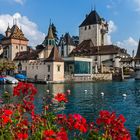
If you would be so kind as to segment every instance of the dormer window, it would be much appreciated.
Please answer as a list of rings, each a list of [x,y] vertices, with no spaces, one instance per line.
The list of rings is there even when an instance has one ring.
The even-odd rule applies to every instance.
[[[89,29],[91,29],[91,26],[89,24]]]
[[[87,30],[87,27],[85,25],[85,30]]]

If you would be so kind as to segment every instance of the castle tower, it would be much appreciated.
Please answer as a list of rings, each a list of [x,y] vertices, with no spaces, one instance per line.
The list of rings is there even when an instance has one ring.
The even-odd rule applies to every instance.
[[[9,37],[11,33],[11,28],[10,30],[9,24],[5,33],[7,38],[8,37]]]
[[[44,42],[43,41],[43,45],[45,46],[44,54],[44,58],[48,58],[51,52],[52,48],[56,46],[55,40],[52,29],[52,25],[50,24],[48,31],[47,37],[46,35]]]
[[[85,40],[89,40],[91,39],[94,45],[94,46],[98,46],[105,45],[107,44],[107,40],[108,26],[107,22],[102,18],[99,15],[96,11],[97,10],[92,10],[94,11],[91,11],[89,15],[87,15],[85,19],[81,24],[79,27],[79,43],[80,43]]]
[[[7,60],[11,60],[12,61],[15,57],[18,52],[27,51],[28,40],[24,35],[21,29],[18,29],[20,28],[16,25],[13,25],[13,26],[11,29],[8,24],[8,27],[5,33],[6,35],[2,40],[2,45],[4,49],[3,53],[3,57],[9,59]]]
[[[64,62],[60,56],[59,57],[59,52],[56,46],[55,45],[52,49],[52,50],[48,58],[47,58],[43,61],[48,63],[46,64],[49,65],[49,69],[50,69],[47,76],[47,79],[51,81],[64,81]]]

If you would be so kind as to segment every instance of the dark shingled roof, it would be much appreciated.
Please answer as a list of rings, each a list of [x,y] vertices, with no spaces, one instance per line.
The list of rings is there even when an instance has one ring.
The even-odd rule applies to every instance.
[[[58,46],[61,46],[61,44],[66,45],[73,45],[74,47],[75,44],[72,38],[69,33],[66,33],[65,35],[60,38],[60,42],[59,42]]]
[[[80,44],[79,45],[79,46],[74,49],[70,54],[70,56],[85,56],[100,55],[104,55],[113,54],[124,53],[128,55],[126,51],[126,50],[114,45],[108,45],[98,46],[94,46],[91,40],[85,40]]]
[[[59,53],[57,47],[53,47],[51,52],[48,58],[43,61],[48,62],[63,62],[62,58],[59,56]]]
[[[90,12],[90,13],[82,23],[79,27],[90,25],[96,24],[100,24],[101,22],[101,18],[95,10],[93,11]]]
[[[137,48],[137,53],[135,57],[135,59],[140,59],[140,41],[139,39],[138,50]]]
[[[20,28],[16,25],[12,25],[14,26],[10,29],[9,27],[8,29],[10,33],[11,33],[9,37],[5,37],[1,40],[13,39],[16,39],[21,40],[28,41],[28,40],[24,35],[21,29],[18,29]]]
[[[15,57],[14,60],[34,60],[38,59],[38,53],[41,51],[39,50],[35,50],[31,51],[26,51],[18,52]]]

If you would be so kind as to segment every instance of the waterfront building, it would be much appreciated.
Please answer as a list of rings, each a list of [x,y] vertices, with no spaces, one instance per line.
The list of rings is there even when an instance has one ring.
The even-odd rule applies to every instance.
[[[16,24],[12,26],[12,28],[9,27],[9,24],[5,33],[5,35],[2,39],[1,43],[3,47],[3,55],[2,57],[7,59],[11,61],[14,59],[17,53],[27,51],[28,40],[24,35],[21,28],[20,30],[19,28]]]
[[[108,44],[107,39],[108,28],[108,24],[104,19],[100,17],[98,13],[94,10],[89,13],[79,27],[79,45],[71,52],[69,56],[85,57],[92,58],[94,73],[102,72],[100,73],[107,72],[111,72],[111,70],[115,68],[119,68],[123,67],[123,59],[126,58],[130,58],[130,56],[125,49],[121,48],[116,45]]]
[[[18,52],[15,57],[14,60],[18,68],[18,72],[26,73],[27,77],[33,79],[37,81],[45,81],[60,82],[64,81],[64,63],[60,56],[59,58],[59,53],[57,47],[55,43],[55,39],[52,32],[52,29],[51,24],[49,27],[47,37],[46,35],[45,39],[42,44],[37,46],[35,50],[31,49],[30,49],[26,51]]]
[[[86,40],[91,40],[93,42],[94,46],[99,46],[107,44],[107,38],[108,28],[108,24],[104,19],[99,16],[99,14],[95,11],[97,10],[94,10],[90,12],[88,16],[87,14],[86,17],[79,27],[79,43],[81,43]]]
[[[64,64],[65,80],[68,81],[74,80],[75,81],[92,81],[93,79],[92,80],[93,74],[92,76],[93,72],[92,65],[92,60],[91,58],[81,57],[66,57],[68,58],[64,58]]]
[[[69,33],[66,33],[63,37],[63,34],[61,38],[60,36],[60,40],[58,45],[59,53],[62,58],[68,57],[69,55],[72,51],[72,50],[76,48],[76,45]]]
[[[138,47],[136,55],[134,59],[135,63],[135,79],[138,80],[136,79],[140,80],[140,39],[139,42]]]

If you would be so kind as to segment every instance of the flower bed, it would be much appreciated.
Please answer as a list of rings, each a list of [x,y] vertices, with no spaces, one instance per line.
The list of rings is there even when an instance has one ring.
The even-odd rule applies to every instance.
[[[37,93],[37,91],[33,84],[24,83],[20,82],[13,90],[13,94],[18,100],[18,102],[10,103],[10,94],[7,93],[3,95],[6,102],[0,107],[0,140],[69,140],[67,139],[76,140],[130,140],[131,138],[130,134],[124,125],[125,121],[126,121],[123,115],[116,116],[115,112],[111,112],[104,110],[100,111],[99,116],[95,122],[88,123],[84,117],[79,114],[71,114],[67,115],[63,114],[55,114],[54,107],[54,103],[60,106],[64,106],[68,102],[68,98],[70,91],[63,93],[59,93],[52,97],[47,91],[46,93],[47,97],[44,97],[44,103],[42,106],[42,113],[40,114],[35,113],[34,97]],[[1,102],[2,104],[2,99]]]

